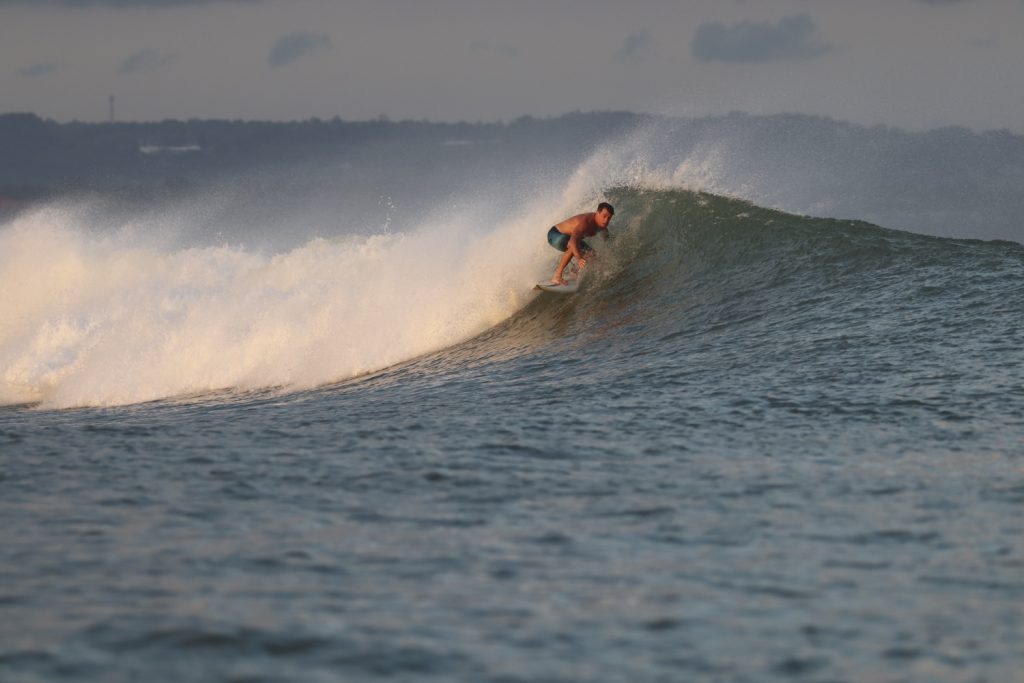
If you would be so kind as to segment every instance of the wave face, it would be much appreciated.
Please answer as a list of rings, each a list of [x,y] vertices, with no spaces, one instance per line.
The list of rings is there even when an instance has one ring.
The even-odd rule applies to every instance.
[[[762,369],[768,361],[805,372],[809,362],[848,368],[850,352],[887,356],[904,352],[921,355],[926,364],[961,363],[974,351],[982,362],[992,353],[1015,355],[1021,338],[1014,303],[1024,291],[1024,248],[1015,243],[949,239],[888,230],[862,222],[796,216],[708,193],[671,190],[618,189],[608,192],[625,224],[605,249],[605,255],[572,302],[573,318],[589,326],[626,325],[637,332],[627,337],[651,351],[731,357],[742,351],[752,354],[751,363]],[[533,325],[538,337],[549,322],[536,322],[562,302],[543,300],[504,325],[510,329]]]
[[[539,206],[485,232],[474,230],[478,216],[421,225],[411,232],[312,240],[272,257],[234,247],[160,248],[124,232],[100,237],[76,226],[76,213],[50,209],[24,216],[0,234],[0,281],[8,293],[0,323],[0,401],[57,407],[122,404],[222,390],[305,389],[366,374],[434,351],[453,360],[496,353],[488,344],[526,349],[557,337],[576,341],[587,330],[622,327],[628,355],[637,351],[702,371],[743,360],[755,371],[838,378],[897,369],[927,348],[920,365],[938,374],[972,356],[981,364],[994,352],[1016,354],[1024,346],[1009,303],[1021,296],[1022,247],[1013,243],[952,240],[891,231],[858,222],[799,217],[716,195],[677,190],[613,188],[600,194],[618,206],[613,242],[597,245],[604,255],[585,280],[581,294],[565,302],[536,296],[531,283],[547,276],[555,254],[541,241],[551,206]],[[580,330],[551,318],[569,314]],[[480,339],[451,348],[497,325]]]

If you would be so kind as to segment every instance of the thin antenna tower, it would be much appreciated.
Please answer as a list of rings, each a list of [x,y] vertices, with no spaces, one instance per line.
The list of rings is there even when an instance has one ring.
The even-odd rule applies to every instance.
[[[115,119],[115,96],[111,93],[109,96],[109,119],[110,123],[113,123]]]

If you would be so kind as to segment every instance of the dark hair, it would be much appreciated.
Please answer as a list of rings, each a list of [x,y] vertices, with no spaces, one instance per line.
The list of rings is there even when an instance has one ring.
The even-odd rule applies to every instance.
[[[610,215],[614,215],[615,211],[612,205],[606,202],[600,202],[597,208],[597,212],[607,209]]]

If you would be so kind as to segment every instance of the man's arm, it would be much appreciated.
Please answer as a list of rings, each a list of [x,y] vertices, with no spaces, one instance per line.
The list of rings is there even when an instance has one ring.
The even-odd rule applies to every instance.
[[[567,250],[571,252],[574,257],[580,262],[584,262],[584,258],[579,250],[578,243],[581,238],[583,230],[582,226],[576,226],[573,230],[567,245]]]

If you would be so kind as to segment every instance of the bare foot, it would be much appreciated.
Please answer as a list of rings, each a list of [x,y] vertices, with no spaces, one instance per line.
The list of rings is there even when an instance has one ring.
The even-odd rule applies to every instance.
[[[549,284],[552,285],[565,285],[569,283],[564,279],[558,278],[557,278],[552,278],[552,279]]]

